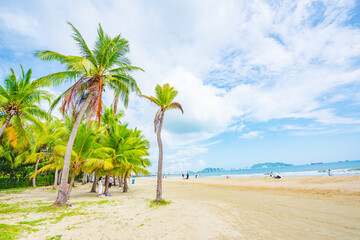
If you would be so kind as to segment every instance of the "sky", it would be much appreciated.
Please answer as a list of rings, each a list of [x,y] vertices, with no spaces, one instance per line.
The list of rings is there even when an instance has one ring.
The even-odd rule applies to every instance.
[[[68,55],[78,55],[79,51],[71,36],[71,29],[67,22],[71,22],[81,33],[90,47],[95,42],[99,22],[107,34],[114,36],[120,34],[130,42],[129,57],[133,65],[146,71],[133,74],[143,94],[153,95],[156,84],[168,83],[179,91],[176,101],[182,104],[185,113],[173,110],[166,112],[162,134],[164,147],[164,172],[196,171],[207,167],[232,168],[242,168],[265,162],[284,162],[298,165],[313,162],[329,162],[360,159],[360,1],[341,0],[335,1],[286,1],[270,0],[266,1],[200,0],[149,1],[145,0],[128,1],[54,0],[12,1],[0,0],[0,83],[8,75],[10,67],[20,74],[19,65],[33,69],[33,77],[37,78],[64,69],[60,64],[40,61],[34,57],[34,51],[51,50]],[[158,108],[133,93],[123,121],[128,123],[130,127],[138,127],[150,141],[150,171],[157,172],[158,149],[152,121]],[[46,88],[57,96],[70,85]],[[113,100],[113,92],[106,90],[104,102],[108,107]]]

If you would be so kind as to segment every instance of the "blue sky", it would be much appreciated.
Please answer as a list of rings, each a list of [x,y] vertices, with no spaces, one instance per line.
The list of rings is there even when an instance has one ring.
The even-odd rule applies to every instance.
[[[90,45],[95,41],[98,22],[109,35],[121,34],[130,41],[131,52],[129,56],[133,64],[145,69],[146,73],[136,73],[136,78],[143,93],[149,95],[153,94],[155,85],[168,82],[180,91],[177,99],[183,106],[185,115],[175,111],[166,113],[163,134],[165,153],[164,172],[197,170],[207,167],[240,168],[263,162],[285,162],[295,164],[303,164],[319,161],[327,162],[360,159],[360,1],[260,1],[205,0],[193,1],[98,1],[0,1],[0,80],[4,79],[11,67],[19,70],[19,64],[32,68],[34,78],[62,69],[61,65],[37,60],[33,56],[34,51],[48,49],[67,54],[78,54],[77,49],[71,38],[71,31],[66,22],[70,21],[78,28]],[[125,119],[131,126],[141,128],[151,143],[152,172],[157,168],[157,146],[152,124],[156,108],[137,96],[132,96]],[[67,86],[48,88],[56,95],[60,94]],[[106,91],[105,104],[109,105],[112,100],[112,91]]]

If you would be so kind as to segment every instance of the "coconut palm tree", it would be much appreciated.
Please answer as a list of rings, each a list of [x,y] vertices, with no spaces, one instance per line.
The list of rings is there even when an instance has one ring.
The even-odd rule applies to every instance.
[[[22,72],[21,78],[17,78],[13,69],[10,69],[11,73],[12,74],[5,79],[5,88],[0,84],[0,108],[4,108],[7,114],[7,115],[0,129],[0,143],[1,145],[4,131],[11,121],[11,119],[17,133],[19,141],[27,136],[25,133],[24,125],[28,122],[39,126],[41,123],[38,118],[42,118],[45,119],[48,115],[39,105],[42,100],[50,101],[52,96],[46,91],[40,88],[40,80],[31,80],[32,69],[30,69],[25,73],[24,68],[20,65]],[[23,142],[28,142],[27,139]]]
[[[126,56],[129,51],[129,42],[120,35],[118,35],[113,38],[103,32],[101,25],[99,24],[97,41],[95,43],[95,48],[91,50],[88,46],[78,30],[70,23],[69,24],[73,31],[73,38],[80,48],[81,56],[68,56],[52,51],[41,51],[36,53],[36,56],[42,60],[49,61],[57,61],[66,66],[68,70],[47,75],[39,80],[44,84],[51,82],[52,85],[57,85],[66,82],[76,81],[73,85],[56,99],[51,107],[54,107],[63,98],[62,111],[68,110],[72,102],[76,102],[79,109],[67,145],[62,176],[61,183],[57,198],[54,204],[60,206],[66,204],[67,200],[67,181],[69,170],[72,149],[78,129],[86,111],[88,119],[95,117],[96,121],[100,121],[102,112],[102,96],[106,85],[113,90],[123,102],[126,108],[128,103],[130,90],[140,94],[139,89],[134,78],[130,74],[136,70],[142,70],[141,68],[130,66],[130,61]]]
[[[35,168],[34,172],[37,172],[39,163],[41,159],[42,152],[51,152],[53,148],[57,145],[62,144],[64,140],[68,138],[68,130],[64,127],[64,123],[59,120],[52,120],[41,124],[41,129],[36,126],[29,126],[34,134],[34,141],[30,147],[31,154],[26,159],[25,163],[35,163]],[[33,187],[36,187],[36,175],[32,180]]]
[[[17,135],[13,126],[9,125],[10,126],[6,128],[4,132],[4,141],[0,145],[0,158],[2,162],[2,164],[7,164],[10,168],[8,172],[10,178],[12,178],[17,175],[18,168],[24,161],[27,156],[28,156],[29,152],[27,148],[20,147],[19,149],[18,144],[18,140]]]
[[[159,148],[159,157],[158,166],[157,181],[156,202],[162,202],[162,176],[163,154],[163,148],[161,138],[161,133],[164,117],[165,111],[172,109],[179,109],[183,112],[182,106],[177,102],[173,102],[178,93],[173,87],[170,87],[167,83],[162,86],[158,85],[155,88],[156,97],[150,96],[140,95],[147,99],[156,104],[160,108],[157,112],[155,116],[154,124],[155,128],[155,132],[157,133],[157,140]]]
[[[148,150],[150,146],[149,143],[142,134],[140,130],[134,129],[136,130],[132,130],[132,144],[131,149],[133,149],[131,153],[125,159],[125,161],[121,162],[119,168],[118,166],[118,171],[123,180],[124,180],[123,185],[123,192],[128,192],[128,186],[127,179],[133,172],[137,177],[138,174],[147,175],[151,174],[145,169],[150,166],[150,161],[144,157],[149,155]]]

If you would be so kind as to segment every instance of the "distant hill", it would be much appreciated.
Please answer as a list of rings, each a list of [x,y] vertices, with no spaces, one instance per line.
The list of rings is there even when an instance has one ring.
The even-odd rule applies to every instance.
[[[218,172],[225,171],[225,169],[221,168],[206,168],[201,171],[196,172],[199,173],[203,173],[214,172]]]
[[[251,167],[251,169],[267,168],[284,167],[289,166],[293,166],[293,164],[289,164],[278,162],[274,163],[268,162],[264,163],[262,163],[256,164]]]

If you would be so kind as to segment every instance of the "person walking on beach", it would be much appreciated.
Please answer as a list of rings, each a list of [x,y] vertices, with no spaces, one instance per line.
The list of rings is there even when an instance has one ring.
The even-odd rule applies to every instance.
[[[189,173],[187,173],[186,178],[187,179],[189,179]]]
[[[182,173],[182,179],[184,179],[184,173]]]
[[[329,168],[328,171],[328,176],[332,176],[331,170]]]
[[[98,195],[101,196],[102,194],[102,190],[103,192],[102,187],[103,189],[102,177],[100,177],[98,182],[99,186]]]

